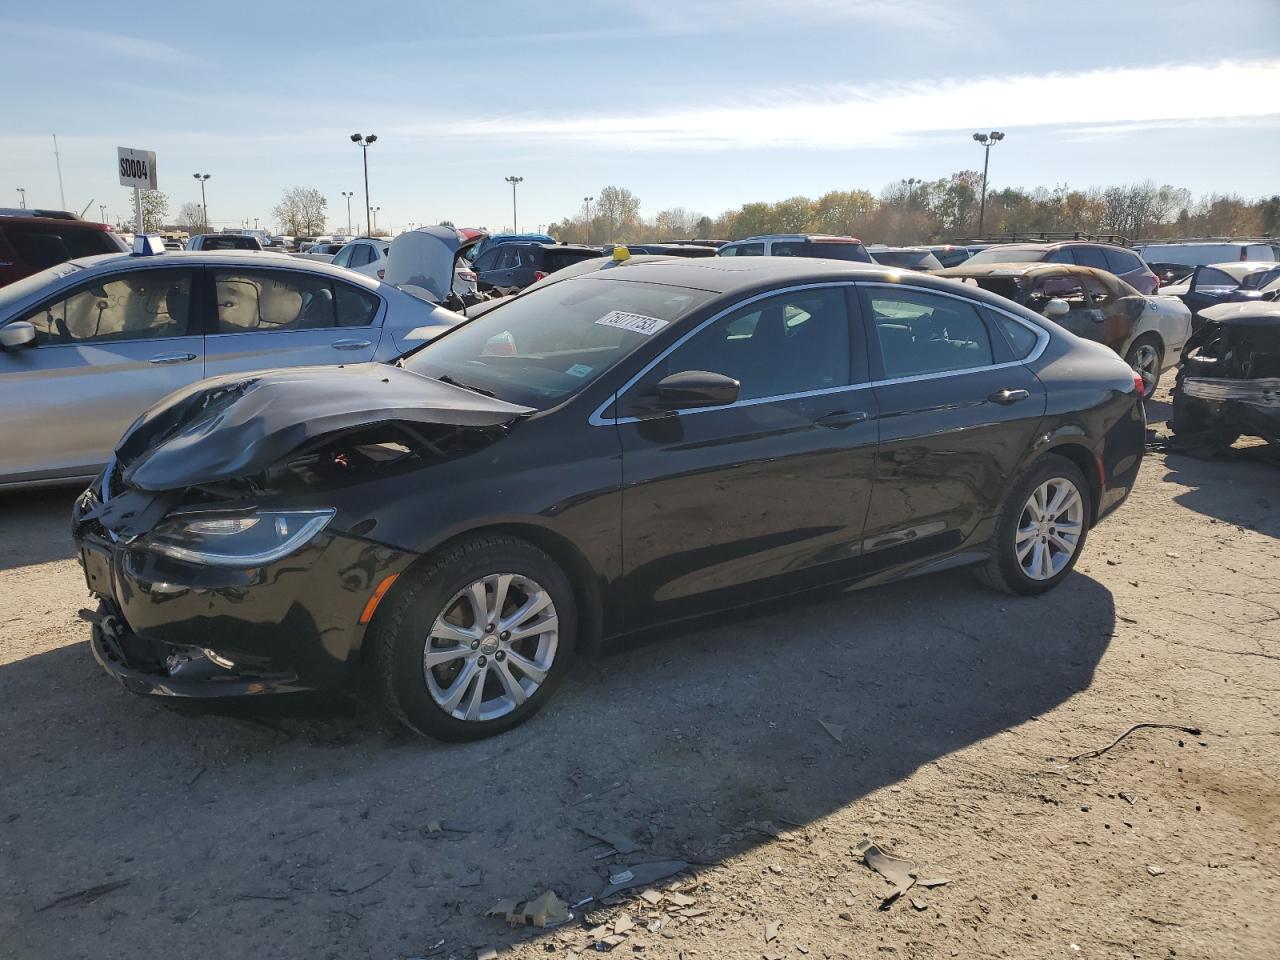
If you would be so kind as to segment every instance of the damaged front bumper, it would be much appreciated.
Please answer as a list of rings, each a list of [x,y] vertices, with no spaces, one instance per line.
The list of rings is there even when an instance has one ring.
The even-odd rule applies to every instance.
[[[1233,401],[1249,404],[1265,410],[1280,411],[1280,377],[1274,377],[1244,380],[1196,377],[1186,377],[1182,383],[1182,389],[1186,396],[1203,400],[1220,402]]]
[[[365,613],[379,585],[408,566],[414,555],[345,534],[326,531],[297,551],[271,564],[249,569],[224,568],[182,561],[147,550],[144,540],[120,537],[92,516],[98,504],[96,485],[78,499],[73,516],[73,532],[89,591],[100,601],[98,610],[81,613],[92,625],[91,648],[96,661],[131,692],[172,697],[224,697],[351,688],[367,624]]]

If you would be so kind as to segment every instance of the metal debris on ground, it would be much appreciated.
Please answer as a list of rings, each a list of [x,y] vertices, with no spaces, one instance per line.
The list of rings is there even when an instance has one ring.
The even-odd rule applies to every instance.
[[[553,891],[548,891],[521,904],[514,900],[509,899],[499,901],[486,912],[485,916],[502,916],[510,925],[526,925],[544,928],[558,927],[572,920],[573,916],[566,903],[559,898]]]
[[[1198,736],[1202,733],[1201,728],[1164,723],[1143,722],[1135,724],[1106,746],[1096,750],[1087,751],[1068,758],[1068,762],[1073,762],[1081,759],[1098,757],[1112,749],[1137,730],[1147,728],[1176,730],[1194,736]]]
[[[668,878],[688,869],[690,863],[681,860],[642,863],[630,865],[626,870],[615,873],[610,876],[610,883],[597,895],[596,900],[603,900],[619,892],[636,887],[646,887],[660,880]]]
[[[844,729],[844,725],[835,724],[819,719],[818,722],[829,735],[838,743],[843,744]]]
[[[778,938],[779,930],[779,924],[775,921],[768,921],[765,925],[764,939],[767,944]]]
[[[916,879],[916,885],[926,888],[930,888],[942,886],[950,883],[949,878],[932,878],[928,879]]]
[[[862,856],[865,864],[879,874],[896,888],[880,903],[879,909],[886,910],[915,884],[915,864],[910,861],[897,858],[885,853],[871,840],[863,840],[855,848],[855,852]]]
[[[628,854],[638,852],[642,849],[640,845],[633,842],[623,833],[616,831],[579,826],[578,830],[585,835],[608,845],[613,848],[610,853],[600,854],[601,858],[615,853],[620,854]]]

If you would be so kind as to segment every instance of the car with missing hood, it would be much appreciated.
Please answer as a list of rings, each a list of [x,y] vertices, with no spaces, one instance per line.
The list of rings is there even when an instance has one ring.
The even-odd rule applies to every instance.
[[[1201,312],[1202,323],[1186,344],[1172,396],[1173,409],[1169,427],[1181,437],[1196,438],[1214,447],[1227,448],[1241,436],[1256,436],[1280,447],[1280,302],[1254,301],[1214,305]]]
[[[1050,242],[1006,243],[990,245],[976,251],[966,263],[974,265],[1042,262],[1054,264],[1075,265],[1113,274],[1141,294],[1155,294],[1160,288],[1160,279],[1137,252],[1115,243],[1085,240],[1067,240]]]
[[[406,269],[400,274],[408,292],[344,270],[283,254],[242,251],[163,253],[156,237],[136,240],[137,253],[103,255],[72,260],[0,288],[0,434],[6,438],[0,453],[0,487],[86,481],[101,470],[122,430],[152,404],[207,377],[286,366],[391,361],[462,318],[442,307],[449,290]],[[423,244],[441,276],[449,276],[456,242],[445,230]]]
[[[1164,370],[1176,367],[1180,350],[1191,332],[1191,311],[1175,297],[1144,295],[1111,273],[1084,267],[1051,263],[976,263],[972,260],[955,267],[940,271],[936,275],[972,284],[1012,300],[1080,336],[1107,345],[1144,378],[1146,397],[1153,395]]]
[[[1201,310],[1220,303],[1275,299],[1280,286],[1280,261],[1230,261],[1195,267],[1191,275],[1181,283],[1162,288],[1162,294],[1179,297],[1193,313],[1193,327],[1199,328]]]
[[[414,730],[453,741],[489,736],[522,722],[545,703],[576,656],[622,634],[802,590],[839,590],[972,563],[993,586],[1022,595],[1044,592],[1068,577],[1092,526],[1124,502],[1138,474],[1146,434],[1139,380],[1114,354],[977,287],[866,265],[801,258],[628,258],[587,262],[499,303],[390,366],[365,364],[224,376],[191,386],[149,410],[124,434],[108,467],[74,505],[73,531],[89,588],[102,604],[92,619],[92,652],[108,673],[137,693],[198,698],[351,687],[364,670],[391,712]]]

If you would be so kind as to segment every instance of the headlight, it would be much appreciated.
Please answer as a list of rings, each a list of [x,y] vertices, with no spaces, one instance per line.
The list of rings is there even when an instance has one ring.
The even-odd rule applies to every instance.
[[[249,568],[269,564],[297,550],[316,536],[334,516],[334,509],[261,511],[250,514],[212,514],[192,515],[164,523],[147,536],[140,545],[149,550],[184,561],[223,567]]]

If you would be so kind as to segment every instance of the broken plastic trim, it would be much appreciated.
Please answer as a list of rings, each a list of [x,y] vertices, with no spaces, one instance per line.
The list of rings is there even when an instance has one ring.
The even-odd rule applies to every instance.
[[[1273,377],[1244,380],[1217,378],[1187,377],[1182,381],[1182,389],[1186,396],[1211,401],[1239,401],[1267,408],[1280,408],[1280,377]]]

